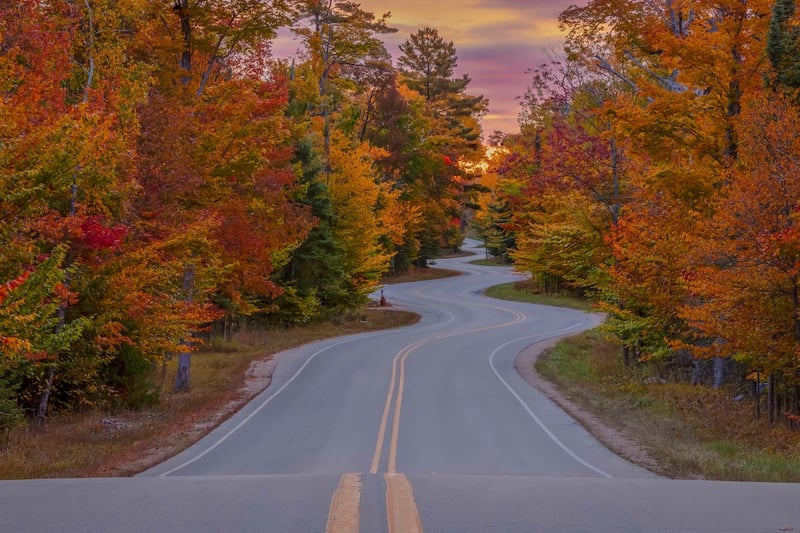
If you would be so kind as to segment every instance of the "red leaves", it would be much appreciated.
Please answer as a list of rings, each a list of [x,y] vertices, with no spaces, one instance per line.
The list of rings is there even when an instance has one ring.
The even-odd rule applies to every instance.
[[[83,246],[91,250],[112,249],[116,249],[124,240],[128,232],[128,228],[123,225],[107,225],[106,218],[99,216],[90,216],[80,225],[81,233],[79,241]]]
[[[31,272],[32,271],[28,270],[18,277],[1,285],[0,286],[0,305],[8,296],[8,295],[21,285],[30,277]]]

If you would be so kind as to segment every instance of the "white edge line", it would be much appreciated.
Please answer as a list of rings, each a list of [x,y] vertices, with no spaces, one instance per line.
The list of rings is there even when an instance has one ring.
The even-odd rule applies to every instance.
[[[519,395],[498,372],[494,364],[494,357],[500,350],[513,343],[528,339],[540,337],[544,340],[551,337],[576,329],[585,324],[585,322],[584,322],[565,328],[541,334],[527,336],[515,339],[497,347],[490,356],[489,361],[489,365],[496,376],[515,398],[531,418],[547,435],[551,440],[573,459],[579,463],[600,475],[608,479],[613,479],[613,476],[591,464],[579,456],[569,448],[548,428]]]
[[[219,446],[262,410],[266,405],[276,397],[294,381],[312,360],[322,353],[337,346],[356,340],[351,338],[337,342],[319,350],[310,356],[288,381],[281,386],[280,388],[267,398],[247,416],[210,446],[195,456],[181,464],[165,472],[161,473],[158,477],[166,477],[175,472],[199,460]],[[358,340],[375,336],[387,333],[383,330],[382,332],[358,338]]]

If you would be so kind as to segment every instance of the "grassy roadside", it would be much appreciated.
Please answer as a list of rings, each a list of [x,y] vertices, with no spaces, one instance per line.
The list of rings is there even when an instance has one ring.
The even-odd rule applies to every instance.
[[[392,276],[384,276],[383,283],[387,284],[393,284],[420,281],[426,281],[461,275],[461,272],[453,270],[438,268],[423,268],[413,267],[404,273]]]
[[[419,317],[410,312],[367,309],[338,320],[289,329],[259,330],[240,333],[225,343],[216,338],[205,350],[193,355],[191,391],[177,395],[164,391],[161,404],[145,410],[109,413],[93,412],[53,417],[44,428],[15,430],[8,435],[5,447],[0,446],[0,479],[112,476],[132,475],[167,458],[185,448],[210,431],[268,385],[273,364],[272,355],[286,349],[319,339],[404,326],[416,322]],[[174,368],[167,367],[166,376],[174,376]]]
[[[734,392],[680,383],[649,382],[646,368],[627,368],[623,365],[619,346],[609,341],[599,331],[591,331],[562,341],[540,358],[536,365],[537,371],[556,385],[565,396],[632,440],[642,445],[660,466],[660,473],[675,478],[698,478],[719,480],[786,482],[800,482],[800,433],[781,426],[772,427],[764,420],[754,419],[752,403],[733,401]]]
[[[659,465],[658,473],[673,478],[698,478],[718,480],[785,482],[800,482],[800,433],[781,426],[771,426],[764,420],[755,420],[751,401],[735,402],[733,391],[648,379],[653,371],[644,365],[630,369],[623,364],[620,347],[607,339],[601,331],[593,330],[561,341],[541,356],[535,366],[540,375],[554,384],[565,397],[635,443],[640,444]],[[515,288],[510,284],[491,288],[486,294],[499,298],[587,309],[589,304],[564,298],[546,299]]]
[[[520,288],[519,283],[509,283],[498,285],[488,288],[485,292],[486,295],[494,298],[559,307],[564,307],[588,311],[592,310],[591,304],[585,300],[581,300],[566,296],[553,296],[538,294]]]
[[[479,259],[471,261],[470,260],[470,264],[474,265],[483,266],[489,266],[510,267],[514,265],[500,261],[496,258],[489,258],[487,259]]]

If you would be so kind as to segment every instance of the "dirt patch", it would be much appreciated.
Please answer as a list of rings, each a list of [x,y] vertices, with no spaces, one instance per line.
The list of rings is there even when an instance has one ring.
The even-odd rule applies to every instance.
[[[643,447],[614,429],[606,425],[598,418],[573,402],[562,394],[556,386],[542,377],[534,368],[535,361],[547,350],[551,349],[562,337],[558,337],[533,344],[518,354],[515,360],[515,367],[520,376],[530,385],[543,393],[583,426],[590,433],[612,451],[631,462],[656,473],[664,471]]]

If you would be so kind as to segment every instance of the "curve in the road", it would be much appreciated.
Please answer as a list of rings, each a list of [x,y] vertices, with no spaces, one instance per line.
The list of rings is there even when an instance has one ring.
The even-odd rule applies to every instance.
[[[442,340],[455,336],[500,328],[515,324],[526,320],[526,316],[518,312],[494,306],[482,305],[484,307],[511,313],[514,318],[510,321],[468,330],[460,330],[445,334],[432,336],[418,341],[405,347],[395,355],[393,359],[390,383],[379,428],[375,450],[369,472],[374,474],[378,472],[383,448],[386,437],[386,427],[393,402],[394,410],[392,418],[392,429],[389,441],[389,453],[386,473],[397,473],[397,450],[405,380],[405,363],[410,354],[418,348],[435,341]],[[397,395],[393,393],[397,388]],[[396,371],[399,365],[399,373]]]
[[[356,339],[347,338],[318,350],[311,355],[289,379],[272,394],[259,403],[256,408],[229,430],[221,436],[217,438],[203,450],[184,462],[160,474],[159,477],[166,477],[184,468],[201,459],[218,447],[253,418],[288,387],[292,384],[308,365],[321,354],[331,349],[355,340]],[[359,336],[359,339],[370,337],[378,336],[382,333],[367,334]]]
[[[562,442],[544,423],[533,411],[529,406],[501,375],[495,366],[494,359],[497,353],[504,348],[512,344],[522,341],[539,341],[569,333],[582,325],[583,323],[542,335],[533,335],[512,340],[500,346],[493,351],[489,359],[489,366],[494,374],[522,407],[529,416],[554,443],[573,459],[582,465],[602,476],[608,479],[615,477],[595,466],[582,458]]]

